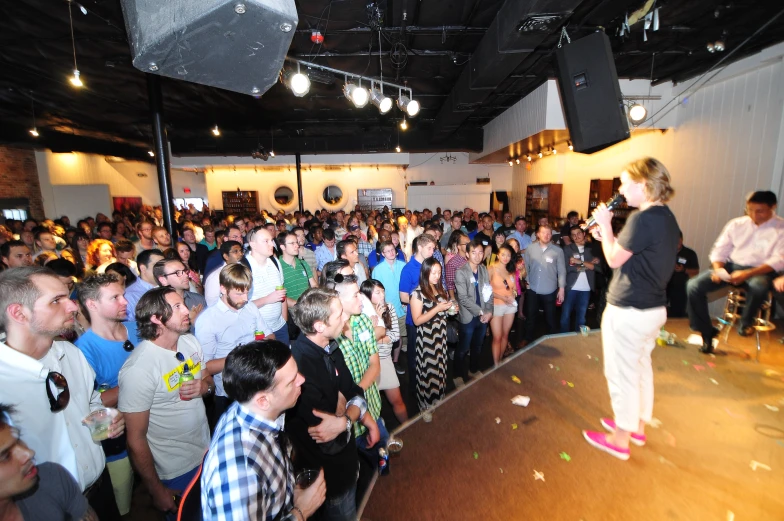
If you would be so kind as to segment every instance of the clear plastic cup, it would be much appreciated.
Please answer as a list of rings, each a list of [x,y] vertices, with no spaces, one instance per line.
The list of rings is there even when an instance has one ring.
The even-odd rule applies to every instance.
[[[297,473],[295,478],[296,486],[301,489],[306,489],[312,485],[317,479],[319,475],[320,469],[304,469]]]
[[[109,437],[109,429],[114,417],[110,409],[102,408],[92,412],[82,420],[82,423],[89,428],[93,441],[98,442],[105,440]]]

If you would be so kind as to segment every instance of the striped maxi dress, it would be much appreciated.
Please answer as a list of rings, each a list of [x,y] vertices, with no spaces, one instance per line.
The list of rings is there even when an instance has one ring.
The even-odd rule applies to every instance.
[[[416,351],[416,396],[419,409],[423,410],[443,399],[446,393],[447,363],[447,325],[445,312],[439,312],[436,317],[425,323],[417,326]],[[419,287],[414,292],[416,296],[423,304],[423,314],[433,309],[438,304],[426,298]]]

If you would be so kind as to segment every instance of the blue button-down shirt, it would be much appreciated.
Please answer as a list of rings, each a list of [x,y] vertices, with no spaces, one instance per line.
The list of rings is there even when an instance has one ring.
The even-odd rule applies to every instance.
[[[526,234],[522,234],[516,230],[507,236],[507,240],[509,239],[513,239],[517,240],[520,246],[520,251],[526,250],[531,243],[532,243],[532,239],[530,235]]]
[[[139,277],[134,283],[125,290],[124,296],[127,301],[127,321],[135,321],[135,309],[141,297],[148,291],[156,287],[148,283]]]
[[[322,271],[325,264],[332,261],[337,260],[336,247],[337,246],[333,247],[334,253],[328,249],[326,245],[322,243],[315,251],[315,255],[317,264],[317,270]]]

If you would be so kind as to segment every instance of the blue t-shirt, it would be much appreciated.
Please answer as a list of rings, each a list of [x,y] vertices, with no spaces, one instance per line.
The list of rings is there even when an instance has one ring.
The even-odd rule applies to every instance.
[[[126,351],[123,347],[124,342],[108,340],[100,337],[90,329],[80,336],[74,343],[82,352],[90,365],[96,373],[96,388],[104,384],[113,387],[118,386],[118,380],[119,372],[132,351]],[[128,339],[135,347],[138,343],[136,322],[130,321],[123,323],[128,332]]]
[[[399,288],[400,292],[410,295],[419,284],[419,278],[422,264],[417,260],[415,256],[412,256],[410,260],[403,269],[401,273]],[[409,304],[406,313],[406,324],[414,327],[414,325]]]
[[[378,253],[378,257],[375,250],[374,250],[367,256],[368,266],[370,270],[371,270],[381,262],[383,262],[385,259],[381,253]],[[406,262],[405,255],[401,250],[397,250],[397,254],[396,258],[401,261],[405,263]]]

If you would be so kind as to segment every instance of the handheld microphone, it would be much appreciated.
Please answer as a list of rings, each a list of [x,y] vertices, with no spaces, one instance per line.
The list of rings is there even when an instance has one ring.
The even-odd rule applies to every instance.
[[[618,193],[605,203],[608,210],[612,211],[621,204],[625,202],[625,198],[619,193]],[[582,227],[583,231],[587,231],[591,228],[596,225],[595,217],[591,216],[586,222],[586,224]]]

